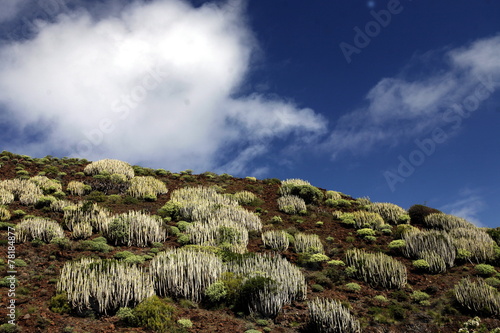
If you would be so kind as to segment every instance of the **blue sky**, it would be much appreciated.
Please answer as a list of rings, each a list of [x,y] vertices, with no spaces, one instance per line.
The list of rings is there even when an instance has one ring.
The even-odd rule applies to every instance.
[[[422,1],[301,1],[297,0],[241,1],[162,0],[136,1],[0,0],[0,149],[39,157],[47,155],[84,157],[89,159],[118,158],[134,164],[177,171],[189,168],[201,173],[208,170],[246,176],[306,179],[318,186],[359,197],[368,196],[374,201],[395,203],[407,209],[418,202],[466,218],[482,226],[499,227],[500,205],[500,142],[497,129],[500,122],[500,2],[490,0]]]

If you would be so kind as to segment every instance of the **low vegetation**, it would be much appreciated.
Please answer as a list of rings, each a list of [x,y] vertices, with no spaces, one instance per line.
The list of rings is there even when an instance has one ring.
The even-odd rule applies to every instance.
[[[10,288],[16,287],[16,325],[10,327],[4,315],[0,331],[114,332],[321,332],[496,332],[500,330],[500,229],[479,228],[466,220],[423,205],[415,205],[406,209],[393,204],[352,197],[339,191],[321,189],[302,179],[273,179],[241,178],[210,172],[195,174],[192,170],[174,171],[150,169],[111,159],[92,162],[83,159],[47,157],[38,158],[2,152],[0,156],[0,232],[6,249],[15,247],[15,258],[0,257],[0,269],[17,271],[14,278],[7,276],[0,280],[0,289],[5,296]]]

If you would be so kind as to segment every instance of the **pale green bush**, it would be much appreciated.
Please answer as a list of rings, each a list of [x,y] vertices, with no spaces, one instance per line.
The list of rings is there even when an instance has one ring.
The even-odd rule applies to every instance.
[[[67,262],[61,270],[59,281],[57,285],[57,291],[67,293],[68,300],[72,308],[82,313],[86,311],[94,311],[100,314],[112,313],[122,307],[133,306],[154,294],[153,284],[150,276],[140,268],[136,266],[113,260],[105,260],[86,258],[77,261]]]
[[[262,239],[264,246],[282,252],[287,250],[289,246],[289,240],[288,236],[286,232],[282,230],[270,230],[262,233]]]
[[[62,227],[55,221],[39,217],[35,217],[31,218],[26,218],[16,226],[16,242],[19,243],[29,241],[34,239],[38,239],[48,243],[55,238],[60,238],[64,237],[64,233]]]
[[[351,314],[349,310],[345,307],[337,300],[323,299],[317,298],[308,302],[309,316],[309,324],[312,329],[320,333],[361,333],[361,326],[359,321]]]
[[[443,213],[433,213],[425,216],[424,221],[427,227],[436,229],[449,231],[455,228],[477,228],[473,224],[462,218],[456,216]]]
[[[390,203],[373,203],[367,207],[370,212],[378,213],[383,219],[387,223],[394,224],[398,224],[400,216],[408,214],[406,210],[394,204]]]
[[[13,194],[9,191],[0,187],[0,205],[5,205],[9,204],[13,202],[15,198]]]
[[[196,302],[200,301],[205,293],[206,288],[215,282],[223,271],[223,263],[215,254],[199,251],[185,250],[181,248],[161,252],[152,259],[150,269],[152,275],[155,282],[155,291],[161,296],[183,297]]]
[[[167,236],[166,229],[161,218],[157,216],[150,215],[135,211],[129,211],[129,212],[118,215],[110,221],[106,230],[104,233],[106,238],[112,241],[116,245],[120,245],[146,247],[155,242],[162,242],[166,240]]]
[[[41,188],[33,182],[29,180],[25,179],[12,179],[8,180],[0,181],[0,189],[12,193],[14,196],[14,200],[19,200],[21,204],[26,205],[32,205],[37,203],[39,198],[43,196],[43,192]]]
[[[91,190],[91,187],[87,185],[86,185],[82,182],[74,181],[70,181],[67,186],[67,190],[70,194],[80,196],[82,196],[87,192]]]
[[[355,283],[347,283],[345,286],[345,287],[348,291],[357,292],[361,290],[361,286],[359,284]]]
[[[357,248],[346,251],[346,264],[353,267],[355,271],[354,275],[375,287],[394,288],[400,289],[407,283],[407,275],[406,268],[402,263],[395,259],[382,253],[369,253]]]
[[[454,228],[447,232],[452,237],[453,243],[457,250],[457,255],[460,250],[470,253],[465,259],[473,260],[478,263],[496,260],[495,259],[496,255],[495,250],[496,243],[495,242],[488,233],[481,229],[476,227],[469,227],[465,228]],[[462,251],[462,258],[466,254]]]
[[[305,202],[302,198],[296,196],[290,195],[286,195],[281,197],[277,199],[279,210],[288,214],[297,214],[303,211],[307,210]]]
[[[51,179],[45,176],[35,176],[30,178],[30,182],[31,181],[37,185],[46,193],[51,193],[59,191],[62,191],[62,187],[61,183],[57,180]]]
[[[475,283],[468,278],[463,278],[454,288],[454,294],[457,301],[464,307],[470,310],[478,313],[485,312],[491,315],[500,316],[500,295],[496,288],[490,286],[482,279],[478,279]]]
[[[10,212],[9,211],[6,207],[0,206],[0,221],[6,221],[10,220],[11,216]]]
[[[333,200],[337,200],[342,199],[342,197],[341,193],[336,191],[333,191],[329,190],[331,191],[326,191],[325,198],[326,200],[330,199]]]
[[[244,277],[243,284],[250,280],[261,279],[271,282],[265,284],[263,289],[259,289],[258,292],[248,299],[248,308],[251,313],[255,313],[265,317],[273,317],[277,315],[284,305],[289,304],[295,300],[304,300],[307,293],[307,285],[304,277],[299,267],[290,263],[287,259],[279,256],[265,255],[258,254],[254,256],[227,263],[227,270],[235,275]]]
[[[130,186],[127,190],[127,193],[132,196],[138,198],[148,198],[148,197],[156,199],[157,195],[164,194],[168,192],[168,190],[165,183],[151,176],[138,176],[130,179]]]
[[[254,193],[247,191],[241,191],[234,194],[234,199],[240,204],[250,205],[258,199],[256,195]]]
[[[84,169],[85,174],[90,175],[95,175],[103,173],[112,174],[121,174],[125,175],[129,179],[134,178],[134,170],[131,165],[125,162],[119,160],[113,159],[104,159],[88,164]]]
[[[311,234],[297,233],[295,236],[294,246],[297,253],[319,253],[324,254],[324,250],[322,242],[317,234]]]
[[[402,248],[403,254],[408,258],[413,258],[418,259],[422,258],[422,254],[427,251],[432,250],[443,259],[448,267],[453,267],[456,256],[456,249],[450,236],[445,232],[435,230],[427,231],[415,231],[409,231],[403,234],[402,237],[406,242],[406,246]]]
[[[208,223],[194,222],[186,228],[186,234],[189,235],[191,243],[199,245],[212,246],[221,246],[232,251],[238,253],[243,253],[247,251],[248,237],[248,231],[243,225],[228,221],[224,221],[216,223]]]
[[[352,218],[354,221],[354,226],[359,229],[364,228],[370,228],[379,230],[383,228],[385,225],[384,221],[381,216],[377,213],[362,211],[356,211],[350,214],[348,218]]]

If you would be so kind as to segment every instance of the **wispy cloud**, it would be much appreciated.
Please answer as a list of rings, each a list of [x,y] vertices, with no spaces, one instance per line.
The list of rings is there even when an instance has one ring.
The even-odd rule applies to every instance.
[[[222,160],[231,171],[245,172],[245,164],[266,152],[266,147],[278,138],[286,137],[297,143],[326,131],[326,120],[312,110],[300,107],[283,98],[256,93],[244,96],[238,94],[250,71],[253,55],[259,50],[258,45],[247,25],[241,0],[218,5],[212,3],[196,8],[181,0],[135,1],[128,5],[112,5],[98,11],[90,5],[68,13],[62,13],[48,22],[36,22],[38,33],[27,41],[12,41],[0,48],[0,121],[19,137],[16,143],[4,148],[34,155],[56,154],[94,159],[113,157],[136,163],[166,167],[176,170],[189,168],[201,171],[216,169]],[[231,156],[223,155],[230,150]]]
[[[367,152],[380,145],[391,146],[415,137],[442,124],[444,112],[454,104],[462,103],[464,99],[473,94],[477,85],[484,81],[491,85],[490,89],[497,89],[500,85],[500,35],[478,40],[465,47],[430,52],[414,59],[407,67],[418,67],[412,71],[406,68],[396,77],[382,79],[366,94],[366,106],[346,114],[340,118],[324,146],[335,157],[342,153],[349,152],[356,154]],[[429,68],[440,68],[429,73]],[[411,74],[419,71],[419,75]]]
[[[480,191],[467,188],[463,188],[459,193],[458,198],[454,201],[441,207],[440,206],[440,210],[446,213],[461,217],[465,219],[479,227],[484,227],[484,224],[480,220],[478,216],[486,207],[485,202],[481,195]]]

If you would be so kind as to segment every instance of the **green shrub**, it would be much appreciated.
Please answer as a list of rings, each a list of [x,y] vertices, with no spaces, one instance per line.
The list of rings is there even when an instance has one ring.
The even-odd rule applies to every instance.
[[[191,225],[191,223],[184,221],[180,221],[176,223],[177,227],[181,232],[185,232],[187,227],[190,225]]]
[[[368,235],[363,237],[365,238],[364,239],[367,241],[372,242],[374,242],[378,239],[374,236]]]
[[[326,262],[330,265],[335,266],[345,266],[345,262],[341,260],[333,260]]]
[[[283,222],[282,218],[279,216],[274,216],[270,219],[270,223],[276,224],[281,223]]]
[[[19,216],[20,217],[26,215],[26,212],[22,210],[18,209],[20,210],[16,210],[11,213],[15,216]]]
[[[500,246],[500,227],[495,228],[487,229],[486,231],[497,244],[498,245]]]
[[[106,253],[112,250],[114,248],[113,247],[107,244],[105,239],[105,241],[104,242],[100,241],[96,239],[92,240],[86,240],[78,242],[77,247],[78,250],[89,251],[97,251],[101,252]]]
[[[322,200],[324,196],[322,191],[316,187],[312,186],[309,182],[298,179],[290,179],[283,181],[280,190],[280,194],[283,196],[290,195],[297,196],[303,199],[307,204],[311,204],[316,203]]]
[[[429,263],[426,260],[422,259],[418,259],[420,260],[416,260],[412,263],[415,268],[421,270],[428,270],[430,267]]]
[[[361,290],[361,286],[359,284],[355,283],[347,283],[345,286],[345,287],[348,291],[357,292]]]
[[[225,299],[228,294],[228,289],[224,283],[225,282],[217,281],[219,282],[215,282],[208,287],[207,287],[205,291],[205,295],[211,302],[215,303]]]
[[[269,325],[269,322],[267,320],[263,319],[258,319],[254,322],[259,326],[265,326]]]
[[[62,314],[65,313],[69,313],[71,310],[68,299],[66,293],[60,293],[51,298],[48,305],[50,310],[56,313]]]
[[[188,244],[190,241],[190,235],[181,233],[181,234],[178,235],[177,242],[182,245]]]
[[[342,199],[342,196],[340,192],[329,190],[330,191],[326,191],[325,198],[326,200],[330,199],[331,200],[337,200]]]
[[[472,256],[472,252],[465,249],[457,249],[457,251],[456,258],[462,260],[469,260]]]
[[[169,201],[162,207],[158,210],[158,214],[162,217],[169,217],[173,220],[177,220],[181,218],[180,211],[182,207],[181,203],[174,201],[170,200],[172,201]]]
[[[392,227],[388,225],[385,225],[381,230],[382,233],[386,235],[392,235]]]
[[[393,250],[402,248],[406,246],[406,242],[404,240],[400,239],[398,240],[394,240],[390,242],[388,246],[389,248],[389,249]]]
[[[388,299],[385,296],[381,295],[377,295],[373,297],[373,299],[379,302],[384,303],[388,303]]]
[[[13,278],[13,279],[8,276],[4,276],[0,281],[0,287],[6,287],[10,288],[12,284],[13,285],[18,286],[19,284],[19,282],[17,278]]]
[[[487,284],[493,287],[499,287],[500,285],[500,279],[499,279],[495,277],[488,277],[490,278],[486,278],[485,281]]]
[[[177,322],[181,327],[186,328],[192,328],[193,324],[191,320],[190,319],[182,318],[180,319],[178,319]]]
[[[307,260],[308,263],[315,263],[324,262],[329,260],[329,257],[323,254],[319,253],[314,253],[309,256]]]
[[[116,194],[111,194],[113,195],[109,195],[107,199],[107,202],[111,204],[121,204],[122,202],[122,197],[120,195]]]
[[[311,288],[313,292],[320,292],[324,291],[324,287],[318,284],[315,284],[311,285]]]
[[[15,333],[20,332],[19,327],[14,324],[6,323],[1,325],[0,326],[0,333]]]
[[[134,308],[134,314],[137,319],[137,323],[138,325],[155,331],[161,333],[172,332],[172,328],[174,328],[175,324],[172,317],[175,309],[172,305],[168,304],[156,296],[151,296],[142,302]]]
[[[122,307],[117,311],[116,316],[122,321],[130,325],[134,326],[138,324],[138,321],[136,316],[135,315],[134,310],[128,307]]]
[[[102,192],[98,191],[92,191],[86,196],[86,200],[93,202],[102,202],[106,201],[106,194]]]
[[[19,170],[17,171],[16,172],[17,176],[25,176],[29,175],[29,172],[25,170]]]
[[[8,230],[10,228],[15,228],[16,226],[16,224],[12,223],[4,222],[0,222],[0,230]]]
[[[125,195],[123,198],[122,202],[125,204],[130,205],[137,205],[139,203],[139,199],[136,198],[130,195]]]
[[[129,251],[123,251],[115,253],[114,258],[117,259],[125,259],[129,257],[134,256],[134,253],[133,253]]]
[[[35,206],[36,208],[41,209],[41,208],[50,206],[53,202],[57,201],[57,199],[53,196],[49,195],[47,196],[43,196],[39,197],[37,202]]]
[[[374,229],[369,228],[365,228],[357,230],[357,234],[360,236],[374,236],[376,234]]]
[[[327,199],[325,202],[326,205],[333,208],[347,208],[351,206],[351,202],[349,200],[343,199],[333,200],[335,199]]]
[[[398,217],[397,222],[399,224],[406,224],[410,223],[410,219],[411,220],[409,215],[407,214],[403,214]]]
[[[69,239],[64,237],[56,237],[51,240],[50,243],[53,244],[57,245],[60,249],[68,249],[71,247],[71,243]]]
[[[490,276],[497,273],[496,269],[492,266],[487,264],[479,264],[474,267],[474,268],[476,272],[480,275],[485,276]]]
[[[419,229],[414,227],[414,226],[407,224],[401,224],[397,226],[394,235],[396,238],[400,238],[404,236],[403,235],[411,231],[417,230]]]
[[[418,302],[424,301],[430,299],[430,295],[427,294],[427,293],[420,291],[414,291],[410,296],[410,297],[413,301]]]
[[[27,265],[27,264],[24,260],[20,259],[15,259],[14,262],[15,266],[18,267],[26,267]]]

